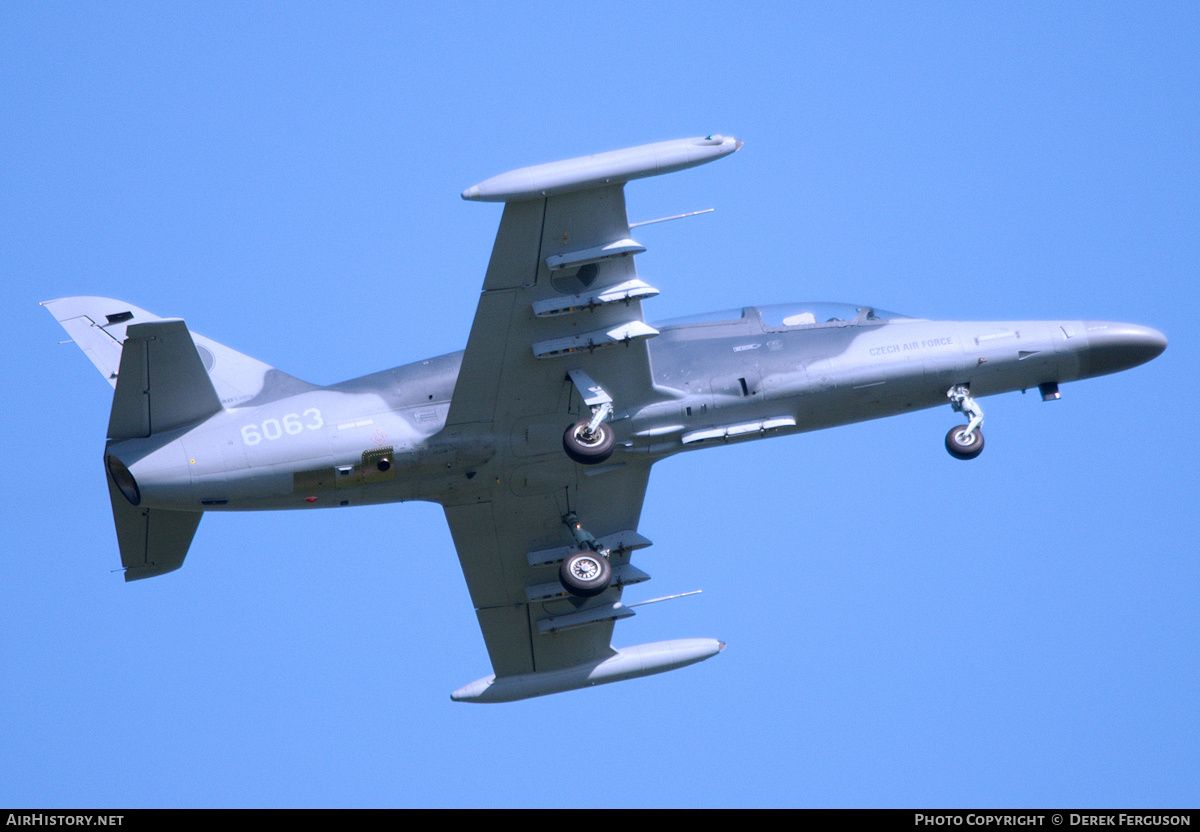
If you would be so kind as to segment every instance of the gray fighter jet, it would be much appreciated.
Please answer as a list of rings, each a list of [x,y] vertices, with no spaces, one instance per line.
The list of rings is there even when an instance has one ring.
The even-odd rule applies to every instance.
[[[635,613],[622,599],[624,587],[650,578],[634,564],[635,552],[651,544],[637,529],[651,465],[677,452],[831,427],[945,404],[964,415],[944,440],[952,456],[969,460],[984,450],[982,396],[1037,387],[1044,399],[1058,399],[1058,384],[1132,368],[1162,353],[1167,339],[1156,330],[1130,324],[1089,321],[930,322],[866,306],[809,303],[743,308],[650,324],[642,306],[659,292],[636,276],[635,255],[643,251],[626,216],[624,183],[697,165],[732,154],[742,143],[715,135],[655,144],[513,171],[464,190],[463,199],[506,203],[466,349],[326,387],[307,383],[125,302],[79,296],[44,303],[115,389],[104,457],[125,580],[154,577],[181,567],[204,511],[311,509],[426,499],[444,508],[495,674],[453,692],[455,701],[509,701],[661,672],[703,660],[724,648],[716,639],[686,639],[618,649],[609,645],[615,622]]]

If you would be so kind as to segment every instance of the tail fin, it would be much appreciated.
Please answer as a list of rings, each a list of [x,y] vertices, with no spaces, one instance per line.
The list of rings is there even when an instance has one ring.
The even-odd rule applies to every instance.
[[[166,320],[122,301],[95,297],[74,297],[42,302],[115,390],[107,435],[113,443],[151,435],[197,423],[229,406],[263,403],[318,387],[290,376],[274,368],[188,330],[183,320]],[[115,455],[107,455],[106,466],[114,519],[126,581],[155,576],[181,568],[203,512],[143,507],[135,479]]]
[[[129,328],[144,323],[165,320],[123,301],[96,297],[71,297],[41,303],[59,322],[111,385],[115,388],[120,369],[122,345],[127,338]],[[197,352],[220,402],[228,407],[261,402],[318,388],[196,333],[190,333]]]
[[[122,301],[95,297],[72,297],[43,303],[115,390],[107,435],[115,442],[159,433],[202,421],[228,405],[248,403],[315,387],[204,337],[189,332],[184,321],[164,319]],[[116,456],[108,456],[106,466],[113,514],[126,582],[152,577],[181,567],[203,513],[142,506],[136,482]]]

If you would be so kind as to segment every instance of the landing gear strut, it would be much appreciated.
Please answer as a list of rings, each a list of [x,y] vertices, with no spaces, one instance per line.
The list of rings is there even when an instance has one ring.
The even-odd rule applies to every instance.
[[[566,453],[573,461],[586,465],[597,464],[604,461],[612,454],[615,443],[615,435],[612,429],[606,422],[612,418],[614,413],[613,398],[581,369],[571,369],[567,374],[586,405],[591,408],[592,415],[589,420],[581,420],[569,426],[564,434],[563,446]]]
[[[979,405],[971,396],[967,385],[957,385],[946,392],[954,411],[961,412],[970,419],[968,424],[952,428],[946,436],[945,443],[947,451],[955,458],[964,460],[973,459],[981,453],[984,447],[984,438],[980,429],[983,422],[983,412]]]

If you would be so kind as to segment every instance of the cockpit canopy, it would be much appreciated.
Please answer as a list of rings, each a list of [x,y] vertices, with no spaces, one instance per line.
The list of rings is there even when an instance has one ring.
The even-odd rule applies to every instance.
[[[903,319],[911,317],[868,306],[858,306],[850,304],[813,302],[738,308],[677,318],[655,323],[657,327],[712,323],[730,323],[758,318],[766,331],[779,331],[807,327],[865,325],[875,324],[894,319]]]

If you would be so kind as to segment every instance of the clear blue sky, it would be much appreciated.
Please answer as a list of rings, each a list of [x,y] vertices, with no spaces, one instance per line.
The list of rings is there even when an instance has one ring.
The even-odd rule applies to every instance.
[[[0,804],[34,806],[824,806],[1195,807],[1200,796],[1200,586],[1196,409],[1200,248],[1200,11],[1195,3],[696,3],[246,4],[5,3],[0,8],[0,288],[16,330],[4,349],[8,408],[0,507],[4,560],[0,590]],[[519,166],[711,131],[737,135],[747,145],[728,160],[626,188],[632,221],[716,206],[716,214],[641,229],[640,273],[663,292],[646,310],[655,319],[747,304],[813,300],[859,302],[933,319],[1117,319],[1159,327],[1172,341],[1162,358],[1124,374],[1065,386],[1058,403],[1018,394],[986,400],[988,450],[972,464],[952,460],[941,446],[951,409],[678,457],[655,468],[640,530],[656,543],[638,563],[655,577],[630,600],[703,587],[703,595],[645,608],[617,628],[616,644],[711,636],[729,642],[721,657],[670,674],[510,705],[462,706],[448,693],[491,671],[442,514],[429,503],[307,513],[206,515],[182,571],[138,584],[123,584],[101,461],[111,390],[37,301],[76,294],[121,297],[312,382],[329,383],[463,347],[501,209],[459,200],[463,187]]]

